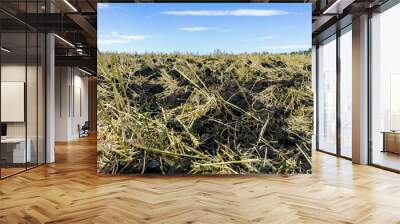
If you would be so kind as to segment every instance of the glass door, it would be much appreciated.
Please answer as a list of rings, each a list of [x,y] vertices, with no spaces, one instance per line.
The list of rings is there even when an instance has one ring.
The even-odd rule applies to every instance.
[[[400,20],[400,3],[381,13],[374,14],[371,20],[371,63],[370,104],[370,119],[371,123],[370,128],[371,147],[370,152],[370,162],[375,165],[394,170],[400,171],[400,76],[400,64],[398,59],[398,55],[400,51],[400,34],[398,31],[398,23]]]
[[[3,178],[26,170],[27,162],[31,162],[31,151],[26,150],[28,146],[26,139],[27,130],[26,119],[26,89],[27,68],[26,64],[27,58],[27,40],[25,32],[2,32],[1,37],[2,56],[1,57],[1,83],[0,87],[1,91],[1,107],[0,105],[1,115],[1,174]]]
[[[340,33],[340,58],[340,94],[340,147],[340,155],[348,158],[352,158],[352,26],[350,25],[344,29]]]
[[[324,151],[330,153],[336,154],[336,134],[337,130],[336,115],[336,97],[337,93],[336,89],[336,80],[337,74],[336,67],[336,35],[334,35],[321,43],[318,48],[318,78],[317,76],[318,88],[317,106],[318,114],[318,150]]]
[[[45,163],[45,63],[46,55],[45,48],[46,40],[44,34],[29,25],[14,18],[8,14],[0,12],[0,90],[0,112],[1,133],[0,156],[0,179],[4,178],[18,173]],[[41,13],[45,12],[45,8],[43,8],[45,1],[0,1],[0,7],[14,10],[21,15],[25,13]]]

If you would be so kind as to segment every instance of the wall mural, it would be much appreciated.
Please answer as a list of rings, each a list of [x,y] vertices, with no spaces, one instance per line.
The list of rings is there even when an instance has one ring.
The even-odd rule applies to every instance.
[[[204,3],[152,4],[141,3],[115,4],[99,4],[98,21],[98,37],[98,172],[112,174],[122,173],[135,174],[282,174],[311,173],[311,139],[313,131],[313,96],[311,80],[311,4],[275,4],[255,3],[233,4],[229,3],[209,4]]]

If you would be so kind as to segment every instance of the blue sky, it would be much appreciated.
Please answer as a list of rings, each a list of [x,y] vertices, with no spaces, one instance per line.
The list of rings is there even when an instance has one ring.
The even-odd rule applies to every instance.
[[[229,53],[258,52],[266,51],[274,53],[297,51],[311,48],[311,4],[292,3],[285,4],[247,3],[122,3],[98,3],[98,47],[101,52],[110,51],[115,52],[144,53],[154,52],[169,53],[174,52],[208,54],[218,49]]]

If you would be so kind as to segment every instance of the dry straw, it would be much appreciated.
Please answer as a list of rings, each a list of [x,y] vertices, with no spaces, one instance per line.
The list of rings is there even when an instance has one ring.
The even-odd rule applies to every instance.
[[[240,55],[218,54],[205,56],[185,54],[152,54],[138,55],[98,53],[98,170],[103,173],[149,173],[172,174],[176,173],[199,174],[242,174],[265,173],[290,174],[311,172],[311,144],[313,113],[313,96],[311,86],[311,60],[310,51],[291,54],[244,54]]]

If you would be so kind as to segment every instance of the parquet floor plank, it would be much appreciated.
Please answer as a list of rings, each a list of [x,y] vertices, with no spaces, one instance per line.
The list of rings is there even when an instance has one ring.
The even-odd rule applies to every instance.
[[[94,136],[65,144],[56,144],[56,163],[40,167],[0,181],[0,223],[144,223],[308,223],[400,223],[400,175],[372,167],[355,165],[348,161],[318,152],[313,153],[313,174],[286,177],[276,176],[253,176],[213,177],[207,176],[171,177],[158,177],[119,176],[100,175],[96,174],[96,140]]]

